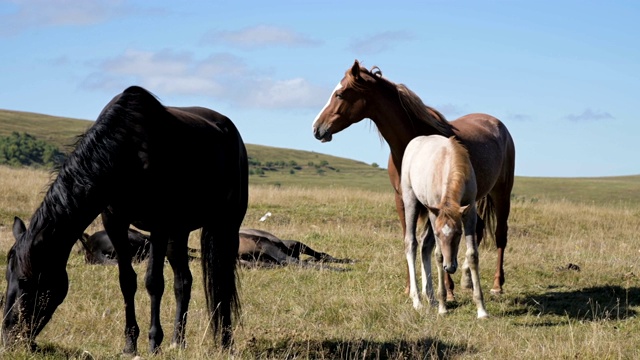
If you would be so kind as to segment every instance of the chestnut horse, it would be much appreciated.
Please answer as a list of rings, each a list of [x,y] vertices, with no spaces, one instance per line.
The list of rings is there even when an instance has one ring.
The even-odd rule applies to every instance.
[[[405,216],[400,184],[401,164],[406,146],[415,136],[436,134],[448,137],[455,135],[468,150],[477,181],[477,195],[479,216],[477,230],[479,243],[485,230],[485,222],[493,233],[497,248],[497,266],[491,293],[502,293],[504,281],[503,258],[507,242],[508,220],[510,209],[510,197],[514,181],[515,147],[512,138],[504,124],[493,116],[480,113],[469,114],[450,122],[434,108],[425,105],[418,96],[404,85],[391,82],[383,77],[379,68],[366,69],[356,60],[333,91],[327,103],[315,119],[312,126],[315,138],[323,142],[331,141],[334,134],[365,118],[372,119],[379,132],[389,145],[391,151],[388,164],[388,173],[395,192],[396,207],[404,234],[405,230]],[[453,298],[453,283],[447,275],[448,298]],[[427,241],[433,235],[427,226],[423,235]],[[469,282],[463,282],[463,287],[470,287]]]
[[[405,248],[410,280],[410,293],[414,308],[418,309],[422,307],[417,287],[415,266],[417,242],[416,229],[419,215],[425,215],[428,208],[429,221],[436,241],[427,241],[421,253],[422,261],[422,295],[428,298],[430,304],[435,305],[432,282],[431,254],[435,244],[438,279],[438,306],[440,314],[447,313],[445,296],[444,271],[453,274],[458,268],[457,257],[460,241],[464,230],[467,251],[463,270],[468,268],[471,274],[473,289],[473,298],[476,305],[478,318],[488,317],[485,307],[480,283],[479,266],[476,232],[476,179],[467,151],[454,137],[448,138],[439,135],[417,136],[410,141],[403,157],[401,177],[401,187],[406,219]]]

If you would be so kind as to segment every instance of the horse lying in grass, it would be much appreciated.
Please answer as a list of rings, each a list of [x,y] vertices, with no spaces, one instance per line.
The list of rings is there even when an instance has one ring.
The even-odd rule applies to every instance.
[[[295,265],[307,268],[321,268],[340,271],[345,269],[324,266],[323,263],[333,263],[352,264],[356,261],[347,258],[343,259],[336,258],[326,253],[317,251],[299,241],[293,240],[283,240],[268,232],[261,230],[244,228],[239,230],[239,242],[238,257],[241,265],[248,268],[270,268],[288,265]],[[92,264],[117,264],[117,255],[109,238],[105,231],[99,231],[91,235],[85,233],[80,240],[83,246],[86,262]],[[148,259],[150,246],[149,236],[130,228],[128,234],[131,253],[135,255],[131,261],[138,262]],[[189,258],[194,259],[199,257],[199,249],[188,248]],[[308,259],[301,259],[301,255],[307,255]]]
[[[117,264],[117,254],[113,245],[106,232],[107,231],[98,231],[91,235],[84,233],[82,237],[79,241],[82,245],[85,256],[85,261],[90,264]],[[133,262],[141,262],[149,257],[151,244],[149,240],[149,236],[130,228],[128,232],[128,242],[130,246]]]
[[[242,265],[246,267],[273,267],[287,265],[297,265],[302,267],[342,271],[345,269],[325,266],[321,263],[335,263],[352,264],[356,261],[346,258],[342,259],[336,258],[328,254],[321,252],[315,250],[303,243],[295,240],[283,240],[268,232],[262,230],[254,229],[241,228],[239,232],[240,247],[239,248],[239,260]],[[306,255],[310,257],[304,260],[300,260],[300,255]]]

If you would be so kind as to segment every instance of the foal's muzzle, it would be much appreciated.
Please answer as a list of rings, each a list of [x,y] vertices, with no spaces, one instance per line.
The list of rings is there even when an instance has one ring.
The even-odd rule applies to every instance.
[[[456,272],[457,268],[457,264],[452,264],[446,265],[446,264],[442,266],[446,272],[450,274],[454,274]]]

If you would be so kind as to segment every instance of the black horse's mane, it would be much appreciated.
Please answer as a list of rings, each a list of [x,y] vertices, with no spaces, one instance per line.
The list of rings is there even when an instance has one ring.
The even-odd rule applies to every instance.
[[[23,268],[29,268],[28,259],[32,242],[40,232],[66,240],[72,245],[107,204],[105,186],[117,186],[119,171],[148,161],[145,125],[151,118],[166,115],[166,109],[152,94],[140,87],[130,87],[113,99],[103,110],[93,125],[83,134],[76,138],[73,148],[63,163],[56,168],[48,189],[41,204],[32,217],[25,238],[29,241],[16,242],[16,250],[17,260],[23,263]]]

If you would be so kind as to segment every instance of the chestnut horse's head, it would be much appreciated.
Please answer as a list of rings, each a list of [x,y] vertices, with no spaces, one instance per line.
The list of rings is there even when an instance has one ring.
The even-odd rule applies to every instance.
[[[366,69],[360,66],[359,62],[356,60],[351,68],[347,70],[343,78],[333,91],[327,103],[315,119],[312,127],[315,138],[323,142],[327,142],[332,140],[332,135],[367,117],[367,98],[366,93],[367,85],[375,81],[374,75]]]

